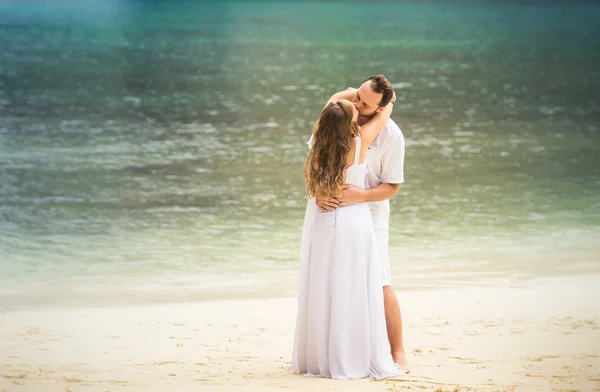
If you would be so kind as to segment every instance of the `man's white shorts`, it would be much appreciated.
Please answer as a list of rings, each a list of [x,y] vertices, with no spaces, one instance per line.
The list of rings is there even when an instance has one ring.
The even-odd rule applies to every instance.
[[[381,229],[375,228],[375,234],[377,242],[379,260],[381,272],[382,286],[389,286],[391,281],[391,277],[389,256],[388,252],[389,242],[389,231],[386,226],[386,229]]]

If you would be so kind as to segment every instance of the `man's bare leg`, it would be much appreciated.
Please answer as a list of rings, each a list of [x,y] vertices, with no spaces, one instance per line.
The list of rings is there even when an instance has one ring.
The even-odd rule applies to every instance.
[[[385,314],[388,337],[390,344],[393,361],[399,364],[400,368],[408,373],[410,370],[407,366],[405,352],[403,342],[401,313],[397,297],[391,286],[383,286]]]

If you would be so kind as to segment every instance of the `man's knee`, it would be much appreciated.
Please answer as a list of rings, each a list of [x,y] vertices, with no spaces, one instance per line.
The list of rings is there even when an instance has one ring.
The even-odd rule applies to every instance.
[[[394,300],[398,299],[396,298],[396,294],[395,292],[391,286],[388,285],[383,287],[383,291],[384,301]]]

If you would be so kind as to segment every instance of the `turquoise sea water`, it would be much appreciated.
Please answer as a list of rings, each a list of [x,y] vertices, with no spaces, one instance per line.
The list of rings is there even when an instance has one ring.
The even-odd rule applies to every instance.
[[[344,2],[42,1],[3,1],[0,5],[0,294],[5,301],[41,301],[49,296],[71,298],[126,289],[144,293],[194,292],[203,297],[268,293],[286,294],[295,291],[300,230],[306,201],[302,176],[306,140],[318,113],[331,93],[358,84],[373,72],[384,72],[393,83],[399,98],[393,116],[407,140],[405,183],[392,203],[391,243],[392,269],[396,289],[484,281],[491,277],[514,279],[561,273],[600,271],[600,6],[537,2],[526,5],[500,2]]]

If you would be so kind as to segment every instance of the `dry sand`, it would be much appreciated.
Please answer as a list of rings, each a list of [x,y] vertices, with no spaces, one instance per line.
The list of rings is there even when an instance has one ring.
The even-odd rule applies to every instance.
[[[383,381],[361,380],[344,381],[305,377],[291,373],[290,366],[296,307],[295,298],[248,299],[134,306],[73,308],[42,307],[7,311],[0,314],[0,391],[280,391],[284,390],[319,391],[600,391],[600,275],[540,279],[524,282],[519,286],[504,284],[480,286],[465,284],[459,287],[399,293],[405,324],[405,339],[412,375]]]

